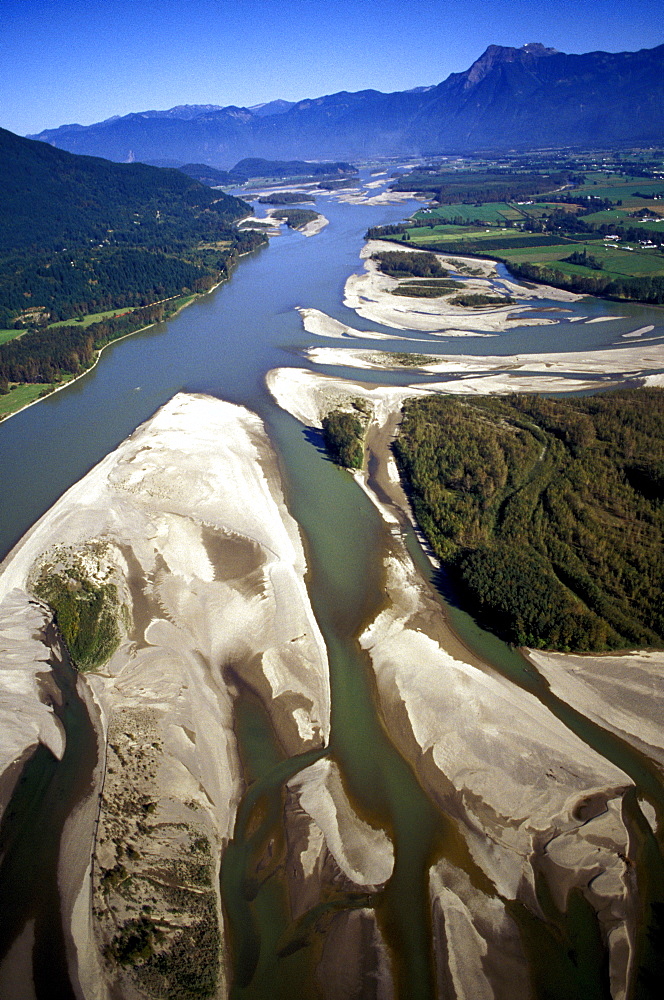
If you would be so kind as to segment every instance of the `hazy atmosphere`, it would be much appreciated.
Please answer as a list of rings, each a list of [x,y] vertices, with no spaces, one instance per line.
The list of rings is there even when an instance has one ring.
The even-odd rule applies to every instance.
[[[281,5],[268,0],[191,0],[156,0],[104,2],[100,0],[6,0],[2,5],[3,26],[0,41],[0,114],[2,126],[23,135],[68,123],[90,124],[114,115],[186,104],[251,105],[276,99],[296,101],[344,90],[374,89],[387,92],[437,84],[451,73],[465,71],[489,44],[518,47],[533,40],[569,53],[636,50],[661,43],[661,3],[656,0],[634,0],[627,12],[621,0],[558,0],[539,6],[523,0],[410,0],[345,0],[332,4],[318,0],[291,0]]]

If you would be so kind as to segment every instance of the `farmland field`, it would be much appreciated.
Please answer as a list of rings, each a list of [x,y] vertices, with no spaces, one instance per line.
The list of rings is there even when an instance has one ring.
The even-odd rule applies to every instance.
[[[429,221],[433,224],[440,222],[450,222],[456,219],[462,219],[466,222],[482,221],[492,225],[500,225],[507,219],[512,220],[523,219],[525,215],[506,202],[490,202],[480,205],[452,204],[416,213],[415,219]]]
[[[402,174],[392,188],[396,190],[414,190],[433,199],[429,207],[418,210],[409,223],[372,230],[368,235],[406,243],[409,247],[462,256],[486,257],[504,262],[518,278],[547,282],[576,292],[660,304],[664,304],[664,156],[660,150],[649,150],[647,155],[637,152],[608,155],[603,151],[520,157],[433,163]]]
[[[43,391],[51,387],[42,383],[23,384],[13,387],[5,394],[0,394],[0,419],[22,408],[40,397]]]
[[[133,310],[130,308],[119,308],[88,314],[76,319],[72,318],[55,322],[48,325],[52,328],[56,328],[64,326],[69,326],[75,323],[85,328],[94,323],[99,322],[110,317],[125,315]]]
[[[508,264],[534,264],[556,269],[564,274],[607,278],[656,277],[664,276],[664,256],[656,250],[644,250],[632,242],[621,243],[617,246],[605,244],[600,236],[585,239],[526,232],[516,229],[486,229],[475,226],[438,225],[430,229],[418,228],[408,230],[406,238],[409,246],[446,252],[482,256],[499,259]],[[599,270],[563,261],[575,252],[585,251],[603,265]],[[628,250],[625,246],[634,247]]]

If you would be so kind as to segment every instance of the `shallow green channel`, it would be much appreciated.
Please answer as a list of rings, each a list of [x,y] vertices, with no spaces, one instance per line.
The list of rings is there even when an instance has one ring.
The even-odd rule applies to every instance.
[[[433,998],[435,994],[428,896],[428,864],[441,854],[459,851],[459,839],[455,829],[428,799],[411,769],[391,744],[376,713],[371,665],[355,639],[362,627],[380,610],[383,600],[380,553],[385,542],[384,528],[373,507],[348,474],[340,470],[322,456],[315,441],[303,442],[303,428],[284,414],[271,421],[270,430],[286,467],[289,507],[305,532],[312,604],[327,645],[330,667],[332,706],[330,755],[339,765],[350,798],[362,818],[385,829],[395,845],[395,869],[386,889],[371,899],[361,892],[333,902],[334,911],[367,903],[374,906],[379,924],[392,948],[401,997]],[[251,903],[252,885],[238,883],[238,870],[251,868],[251,844],[244,835],[250,813],[262,799],[266,827],[275,824],[275,808],[283,796],[283,781],[310,762],[311,754],[301,760],[279,761],[272,740],[266,738],[267,720],[257,727],[255,704],[248,717],[246,704],[240,713],[237,734],[250,770],[258,778],[244,798],[236,826],[237,840],[223,865],[235,882],[224,882],[224,901],[233,927],[244,927],[244,937],[235,934],[236,998],[290,997],[294,976],[299,980],[298,995],[303,998],[318,996],[312,968],[321,946],[315,928],[325,928],[325,903],[299,925],[301,949],[280,956],[289,937],[297,938],[298,928],[287,928],[287,909],[280,900],[279,878],[264,881],[263,890]],[[238,866],[232,858],[235,852],[250,852]],[[255,979],[245,980],[253,962]]]

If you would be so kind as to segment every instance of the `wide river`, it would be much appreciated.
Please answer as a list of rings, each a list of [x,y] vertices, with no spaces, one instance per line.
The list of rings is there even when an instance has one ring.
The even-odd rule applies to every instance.
[[[359,254],[367,227],[399,221],[413,212],[417,204],[348,205],[331,197],[319,199],[318,207],[331,223],[310,239],[286,229],[265,248],[242,260],[229,282],[195,302],[174,319],[106,348],[97,366],[84,377],[0,425],[0,558],[4,557],[25,531],[75,482],[178,391],[205,392],[249,407],[261,416],[280,455],[290,507],[306,535],[312,601],[330,652],[333,700],[332,747],[351,794],[367,813],[379,816],[392,832],[396,850],[395,874],[386,893],[393,938],[399,949],[402,981],[410,984],[410,995],[425,998],[433,995],[426,911],[425,861],[448,830],[403,760],[389,743],[376,716],[369,677],[352,638],[380,602],[375,550],[384,529],[377,512],[351,478],[331,465],[298,423],[276,407],[264,385],[265,372],[275,367],[307,365],[298,351],[308,345],[330,346],[330,341],[304,332],[296,307],[313,307],[359,329],[390,331],[363,320],[343,305],[343,286],[350,273],[362,271]],[[69,719],[72,751],[58,766],[45,751],[27,778],[27,802],[13,802],[0,835],[16,859],[0,868],[0,958],[29,918],[35,921],[38,999],[70,995],[63,970],[61,987],[54,990],[52,977],[61,949],[53,874],[59,833],[67,811],[80,795],[89,736],[75,704]],[[662,311],[585,299],[571,305],[558,325],[517,328],[497,337],[432,338],[418,334],[418,351],[482,355],[581,351],[628,343],[620,335],[653,324],[652,336],[664,333]],[[306,997],[307,959],[291,967],[275,958],[281,918],[279,900],[266,898],[263,907],[263,946],[251,988],[235,987],[235,996]],[[520,672],[521,658],[478,629],[467,616],[454,611],[454,624],[465,640],[504,671]],[[247,738],[246,752],[269,789],[275,762],[269,740]],[[582,721],[568,716],[564,721],[595,746],[599,736]],[[241,904],[227,887],[226,907],[243,935]],[[405,351],[404,340],[385,341],[380,349]],[[376,348],[376,342],[357,340],[352,346]],[[362,372],[363,381],[379,380],[378,375]],[[622,750],[610,747],[601,751],[613,757]],[[591,323],[565,321],[577,317],[597,320]],[[379,377],[397,383],[400,375]],[[538,307],[561,305],[541,300]]]

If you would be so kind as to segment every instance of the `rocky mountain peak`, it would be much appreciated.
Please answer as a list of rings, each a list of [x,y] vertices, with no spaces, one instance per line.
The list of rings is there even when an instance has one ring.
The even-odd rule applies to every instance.
[[[532,42],[524,45],[520,48],[506,47],[491,44],[475,62],[466,73],[466,87],[476,85],[496,66],[504,63],[531,61],[542,57],[559,54],[557,49],[545,47],[542,43]]]

